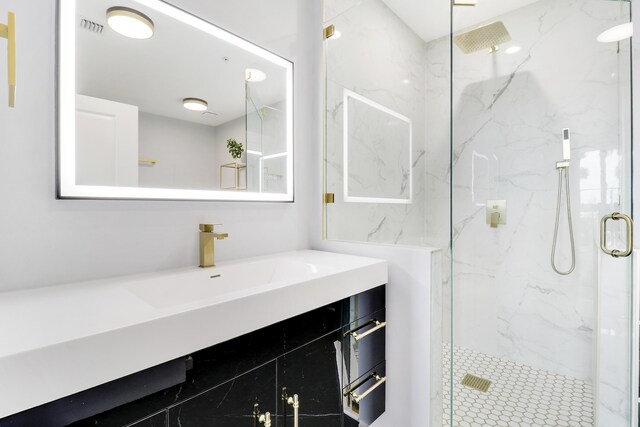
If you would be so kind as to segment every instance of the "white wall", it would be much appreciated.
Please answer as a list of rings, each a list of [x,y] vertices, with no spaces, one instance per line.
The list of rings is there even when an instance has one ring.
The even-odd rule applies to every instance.
[[[200,124],[147,113],[139,112],[139,145],[138,150],[140,157],[157,161],[155,165],[144,164],[138,165],[139,187],[217,190],[216,179],[220,159],[218,155],[215,127]]]
[[[310,173],[315,157],[313,151],[320,143],[317,112],[309,100],[318,93],[316,74],[321,47],[322,12],[320,2],[247,0],[240,3],[223,1],[177,0],[173,3],[293,61],[295,65],[295,204],[126,201],[83,201],[55,200],[56,117],[55,112],[55,2],[48,0],[10,0],[0,3],[0,17],[12,9],[17,15],[18,64],[18,96],[16,109],[6,107],[7,89],[3,82],[0,86],[0,290],[26,288],[197,264],[198,224],[204,222],[224,223],[222,229],[230,233],[230,238],[220,243],[216,252],[220,260],[309,247],[308,213],[315,201],[310,195],[312,186],[320,175]],[[6,58],[6,43],[0,43],[0,58]],[[0,75],[5,75],[4,61],[0,61]]]

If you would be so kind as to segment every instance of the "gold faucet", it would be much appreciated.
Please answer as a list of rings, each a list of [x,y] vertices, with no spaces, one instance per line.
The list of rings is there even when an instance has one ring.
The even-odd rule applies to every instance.
[[[200,224],[199,227],[200,231],[200,235],[199,239],[200,243],[200,262],[199,267],[203,268],[214,267],[215,265],[215,248],[214,243],[215,239],[221,240],[228,237],[228,233],[218,233],[214,232],[214,225],[222,225],[220,224]]]

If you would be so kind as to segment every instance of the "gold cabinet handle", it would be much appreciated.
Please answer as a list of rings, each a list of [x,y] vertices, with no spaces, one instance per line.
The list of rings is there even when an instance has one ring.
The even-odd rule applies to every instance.
[[[260,413],[259,404],[255,402],[253,412],[253,423],[254,427],[259,427],[262,423],[266,427],[271,427],[272,425],[271,415],[270,412]]]
[[[9,96],[9,107],[14,108],[15,106],[16,90],[16,57],[15,16],[14,12],[9,12],[8,17],[7,24],[0,24],[0,37],[7,39],[8,45],[7,51],[8,53],[8,74]]]
[[[287,403],[293,407],[294,417],[294,427],[299,427],[299,398],[297,394],[294,394],[293,397],[288,397],[287,402]]]
[[[603,216],[600,225],[600,245],[603,252],[615,258],[623,257],[627,257],[633,252],[633,220],[627,215],[616,212]],[[607,221],[612,220],[617,221],[621,219],[626,222],[627,231],[626,236],[626,247],[624,251],[622,251],[615,249],[609,249],[606,244]]]
[[[373,374],[354,385],[344,393],[345,396],[350,394],[356,404],[361,401],[370,394],[376,389],[380,386],[386,382],[386,376],[384,377],[379,376],[375,371]],[[357,393],[356,390],[365,383],[371,379],[375,379],[376,381],[374,385],[373,385],[361,394]]]
[[[381,322],[375,319],[373,319],[368,322],[360,326],[346,332],[343,336],[347,336],[351,335],[356,342],[371,334],[376,331],[386,327],[386,322]],[[371,325],[375,325],[374,327],[362,333],[358,332],[360,330]]]

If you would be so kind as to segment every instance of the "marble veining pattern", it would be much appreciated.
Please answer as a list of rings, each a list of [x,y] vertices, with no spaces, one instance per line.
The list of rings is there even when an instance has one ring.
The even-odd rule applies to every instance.
[[[454,285],[457,290],[454,310],[460,312],[454,336],[462,345],[587,380],[592,379],[594,370],[595,289],[596,223],[601,213],[617,206],[604,200],[599,203],[586,203],[581,177],[594,171],[583,160],[592,151],[612,153],[617,147],[618,121],[617,79],[611,73],[618,70],[618,55],[610,45],[584,42],[593,38],[619,14],[619,8],[595,1],[541,1],[510,14],[500,17],[522,48],[520,54],[492,56],[482,53],[467,55],[455,52],[455,123],[454,152],[457,159],[454,169],[455,194],[454,233],[455,248]],[[565,127],[571,128],[573,136],[572,184],[578,265],[575,273],[566,277],[557,276],[551,269],[549,260],[554,218],[557,180],[555,161],[561,158],[560,130]],[[488,199],[507,199],[508,223],[495,230],[485,223],[484,205]],[[563,266],[569,261],[566,224],[561,224],[558,262]]]
[[[410,173],[411,165],[411,123],[409,119],[389,110],[385,111],[384,106],[378,106],[367,98],[355,97],[351,92],[345,91],[347,109],[343,123],[347,128],[344,141],[347,145],[348,159],[348,197],[375,199],[382,199],[410,201],[411,197]]]
[[[425,86],[426,44],[380,0],[365,0],[345,2],[341,0],[326,0],[325,5],[325,25],[333,24],[341,34],[340,38],[325,41],[327,74],[326,100],[326,155],[327,191],[335,194],[336,203],[327,207],[327,232],[330,239],[385,243],[425,245],[425,220],[427,203],[425,190],[427,150],[424,114],[425,100]],[[352,153],[362,162],[354,170],[349,163],[349,187],[361,196],[411,199],[411,203],[399,204],[377,203],[345,203],[343,187],[343,143],[344,89],[352,91],[411,120],[412,146],[410,163],[407,148],[406,123],[400,120],[389,120],[381,116],[362,115],[348,126],[358,132],[350,136],[349,149],[351,154],[353,141],[358,141],[360,149]],[[351,115],[354,100],[348,107]]]

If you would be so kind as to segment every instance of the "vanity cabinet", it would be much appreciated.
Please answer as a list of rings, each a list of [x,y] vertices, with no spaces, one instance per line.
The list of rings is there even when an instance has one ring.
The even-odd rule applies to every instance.
[[[283,398],[283,388],[287,397],[299,396],[299,427],[350,427],[367,426],[384,411],[384,383],[354,405],[354,395],[346,392],[356,385],[354,392],[362,394],[385,375],[385,328],[376,323],[385,321],[385,286],[381,286],[202,350],[171,362],[161,371],[158,367],[126,377],[0,420],[0,427],[37,425],[41,427],[71,425],[75,427],[174,427],[181,426],[260,427],[254,416],[254,405],[258,404],[259,413],[270,412],[273,427],[294,427],[294,407]],[[91,415],[86,408],[99,408],[100,413]],[[162,380],[167,381],[169,371],[172,381],[162,387]],[[205,327],[224,327],[224,325],[201,325]],[[135,393],[128,389],[131,384],[136,388]]]
[[[164,427],[168,426],[167,412],[166,410],[161,412],[129,425],[128,427]]]
[[[364,427],[368,426],[384,413],[386,392],[385,388],[386,380],[386,367],[385,362],[382,362],[348,385],[342,392],[345,397],[344,408],[344,427]]]
[[[343,376],[345,379],[345,384],[350,384],[381,363],[385,361],[386,330],[386,321],[385,310],[383,309],[371,314],[351,323],[343,329],[342,349],[343,353]]]
[[[284,397],[278,419],[278,427],[293,427],[295,414],[291,405],[287,404],[286,398],[297,394],[299,401],[299,422],[302,427],[341,427],[342,423],[341,380],[341,361],[340,344],[342,336],[340,329],[288,353],[278,358],[278,389]]]
[[[274,385],[276,381],[276,362],[274,361],[249,372],[238,376],[197,396],[188,399],[168,409],[168,420],[170,426],[192,427],[213,426],[238,427],[247,427],[252,425],[255,403],[261,412],[271,412],[275,418],[277,407],[277,400],[274,391]]]
[[[375,292],[362,297],[360,303],[356,305],[360,314],[379,309],[361,317],[357,315],[350,318],[360,317],[343,328],[342,339],[342,370],[343,386],[342,395],[343,399],[344,427],[368,426],[384,412],[385,404],[385,393],[386,371],[385,366],[386,354],[385,350],[386,342],[386,312],[384,308],[384,295],[376,297]]]

